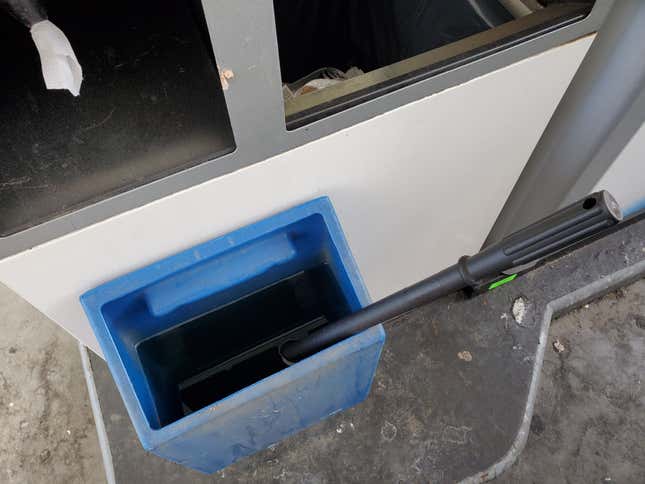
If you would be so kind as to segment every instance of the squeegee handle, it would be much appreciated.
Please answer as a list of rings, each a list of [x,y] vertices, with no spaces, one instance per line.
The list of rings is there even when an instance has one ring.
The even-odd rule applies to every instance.
[[[619,205],[608,191],[599,191],[558,211],[535,223],[508,236],[499,242],[487,247],[477,254],[460,260],[463,267],[466,259],[465,269],[476,280],[494,277],[503,271],[544,258],[605,229],[623,220]]]
[[[471,286],[475,286],[484,280],[496,277],[503,271],[544,258],[591,236],[619,222],[622,218],[620,207],[608,192],[601,191],[592,194],[515,233],[471,256],[464,256],[454,265],[415,284],[378,301],[358,311],[318,329],[301,340],[285,342],[281,349],[281,353],[286,362],[291,363],[377,324],[382,323],[447,294]]]

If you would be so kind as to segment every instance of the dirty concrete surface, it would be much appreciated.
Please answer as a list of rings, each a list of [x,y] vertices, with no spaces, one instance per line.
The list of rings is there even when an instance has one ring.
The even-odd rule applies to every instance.
[[[514,466],[496,481],[502,483],[588,483],[645,483],[645,370],[645,280],[641,280],[552,322],[542,374],[541,385],[527,446]],[[8,290],[0,285],[0,317],[4,323],[0,346],[0,416],[0,482],[14,483],[98,483],[105,482],[102,464],[76,343],[72,338]],[[330,435],[355,434],[353,426],[360,424],[357,408],[315,427],[321,440]],[[231,476],[228,469],[212,476],[193,474],[196,482],[227,482]],[[327,461],[327,465],[361,465],[338,456],[312,456]],[[381,430],[384,441],[395,440],[400,430],[387,422]],[[288,472],[275,472],[272,482],[292,482]],[[156,458],[160,467],[166,468],[174,465]],[[167,472],[168,482],[183,482],[172,478],[174,472]],[[139,447],[127,451],[144,454]],[[109,426],[115,416],[109,415],[106,422]],[[274,467],[270,460],[265,464]]]
[[[104,470],[76,340],[4,286],[0,285],[0,320],[2,324],[0,335],[0,482],[8,484],[55,483],[105,483]]]
[[[641,484],[645,482],[645,278],[632,285],[609,294],[552,322],[542,371],[540,388],[536,403],[527,445],[514,466],[496,481],[500,483],[630,483]]]

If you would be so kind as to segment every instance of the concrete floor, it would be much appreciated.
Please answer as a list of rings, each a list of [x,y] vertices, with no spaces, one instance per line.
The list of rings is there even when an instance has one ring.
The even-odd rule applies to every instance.
[[[645,280],[641,280],[628,287],[554,321],[550,333],[550,345],[545,358],[540,392],[527,446],[515,466],[496,481],[504,483],[527,482],[553,483],[568,482],[601,482],[645,483],[645,378]],[[0,285],[0,315],[4,330],[0,339],[0,416],[0,482],[14,483],[96,483],[105,482],[102,463],[76,342],[43,316]]]
[[[79,349],[76,340],[6,288],[0,284],[0,320],[2,324],[0,341],[0,482],[9,484],[66,483],[105,483],[104,470],[81,364]]]
[[[645,278],[629,286],[609,294],[603,298],[553,321],[549,333],[549,346],[545,355],[539,391],[526,447],[513,467],[496,481],[502,483],[628,483],[645,484]]]

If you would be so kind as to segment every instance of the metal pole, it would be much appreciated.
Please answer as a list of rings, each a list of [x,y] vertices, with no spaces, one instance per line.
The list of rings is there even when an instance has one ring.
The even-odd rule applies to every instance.
[[[570,200],[584,196],[612,163],[614,158],[599,160],[597,154],[610,152],[618,154],[645,119],[645,110],[634,115],[633,105],[645,89],[645,0],[617,0],[563,97],[504,206],[484,245],[488,245],[550,213]],[[587,175],[592,172],[598,179],[592,180],[586,175],[584,187],[578,182],[586,170]],[[607,143],[613,143],[613,149],[607,150]],[[571,193],[574,187],[584,193]],[[594,162],[594,170],[587,169]],[[625,130],[625,119],[630,120]],[[614,129],[622,124],[621,130]]]

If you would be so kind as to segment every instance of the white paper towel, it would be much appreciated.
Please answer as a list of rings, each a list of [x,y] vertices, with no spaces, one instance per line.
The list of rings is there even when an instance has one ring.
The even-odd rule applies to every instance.
[[[79,95],[83,77],[82,70],[71,45],[64,33],[49,20],[45,20],[34,24],[31,28],[31,35],[39,53],[43,77],[47,89],[66,89],[75,96]]]

